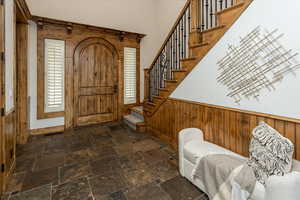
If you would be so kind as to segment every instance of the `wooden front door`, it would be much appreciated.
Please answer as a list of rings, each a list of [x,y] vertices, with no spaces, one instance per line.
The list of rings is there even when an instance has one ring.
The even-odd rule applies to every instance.
[[[75,52],[74,89],[74,122],[75,126],[79,126],[117,120],[118,102],[118,60],[116,51],[113,46],[104,39],[96,38],[91,38],[80,43]]]

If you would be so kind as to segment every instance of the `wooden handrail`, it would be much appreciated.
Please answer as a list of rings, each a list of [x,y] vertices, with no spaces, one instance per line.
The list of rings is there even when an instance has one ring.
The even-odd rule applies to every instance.
[[[181,11],[177,19],[172,28],[163,44],[159,50],[156,56],[151,64],[149,68],[146,68],[150,71],[152,69],[156,61],[161,54],[165,46],[175,30],[180,21],[184,15],[186,11],[189,7],[191,3],[191,0],[187,0],[187,1],[184,7]]]

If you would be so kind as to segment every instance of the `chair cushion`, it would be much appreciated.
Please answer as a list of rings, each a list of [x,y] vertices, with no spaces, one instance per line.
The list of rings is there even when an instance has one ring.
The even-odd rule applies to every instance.
[[[288,139],[280,135],[281,134],[264,122],[260,122],[260,124],[254,129],[252,133],[252,137],[249,149],[250,157],[248,163],[253,170],[257,179],[260,183],[265,184],[265,182],[270,176],[274,175],[283,176],[287,173],[291,171],[292,165],[293,160],[292,159],[294,148],[293,143]]]
[[[189,161],[194,164],[198,163],[197,162],[197,159],[203,157],[207,155],[214,154],[224,154],[235,155],[239,157],[244,159],[245,158],[228,150],[219,146],[209,142],[203,141],[192,140],[192,141],[187,142],[184,147],[184,152],[183,152],[185,159]]]

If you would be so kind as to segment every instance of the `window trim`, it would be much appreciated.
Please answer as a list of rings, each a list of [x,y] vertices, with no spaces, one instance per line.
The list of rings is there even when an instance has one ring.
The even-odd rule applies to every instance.
[[[67,43],[66,45],[66,40],[59,38],[39,37],[39,34],[38,36],[38,40],[37,44],[38,48],[37,53],[37,119],[44,119],[51,118],[62,117],[66,114],[65,113],[64,111],[50,112],[45,112],[45,107],[46,103],[45,102],[46,98],[45,91],[45,79],[46,81],[45,72],[45,67],[46,69],[45,62],[45,40],[48,39],[56,40],[60,40],[65,42],[65,71],[66,73],[66,49]],[[64,95],[64,101],[65,101],[65,93]],[[65,73],[64,75],[64,80],[65,78]],[[64,83],[64,87],[65,89],[65,85]],[[64,106],[65,106],[65,102],[64,102]]]
[[[135,45],[125,45],[122,50],[123,56],[122,70],[123,76],[123,97],[122,99],[123,105],[127,106],[134,105],[140,105],[140,70],[140,47]],[[124,78],[125,72],[125,68],[124,70],[125,62],[125,56],[124,58],[125,51],[124,53],[125,48],[135,48],[136,50],[136,103],[130,104],[125,104],[125,76]]]

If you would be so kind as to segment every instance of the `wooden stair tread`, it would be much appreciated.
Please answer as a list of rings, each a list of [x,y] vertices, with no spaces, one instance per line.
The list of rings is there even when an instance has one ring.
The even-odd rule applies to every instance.
[[[146,104],[152,106],[156,106],[156,104],[148,101],[147,103],[146,101]]]
[[[145,107],[143,108],[144,112],[150,112],[151,114],[152,111],[148,109]]]
[[[187,72],[187,70],[181,69],[173,69],[172,72]]]
[[[131,110],[142,115],[143,115],[143,109],[140,109],[136,107],[134,107],[129,110]]]
[[[196,48],[209,45],[209,43],[207,42],[203,43],[194,45],[191,45],[190,48]]]
[[[169,89],[165,88],[161,88],[158,90],[163,91],[171,91]]]
[[[166,82],[175,83],[179,82],[176,80],[163,80]]]
[[[224,28],[227,26],[225,25],[218,25],[218,26],[211,28],[201,31],[202,35],[204,33],[206,33],[220,29]]]
[[[146,125],[145,122],[139,122],[135,125],[140,126],[145,126]]]
[[[153,96],[153,98],[159,99],[163,100],[161,99],[165,99],[163,97],[159,96]]]
[[[194,57],[190,57],[188,58],[180,59],[180,61],[185,61],[196,60],[198,58]]]
[[[246,2],[240,2],[240,3],[233,5],[220,11],[216,12],[216,15],[218,15],[222,13],[224,13],[236,8],[243,6],[245,3]]]

